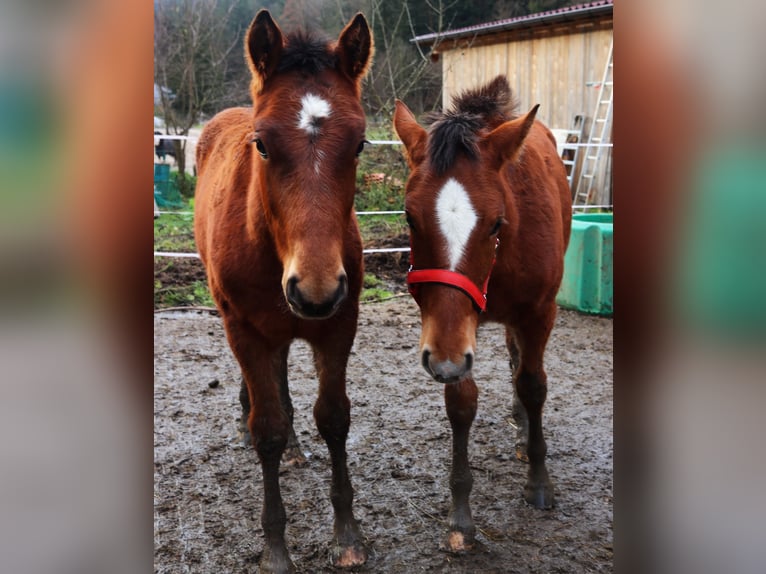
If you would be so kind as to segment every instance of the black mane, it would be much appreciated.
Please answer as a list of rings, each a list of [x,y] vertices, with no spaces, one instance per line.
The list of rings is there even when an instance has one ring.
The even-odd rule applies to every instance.
[[[337,58],[335,53],[329,49],[329,40],[312,31],[299,31],[289,35],[276,71],[283,72],[298,70],[313,75],[317,74],[326,69],[333,69],[337,67]]]
[[[515,117],[518,104],[505,77],[500,75],[487,85],[461,93],[453,99],[452,107],[447,111],[431,116],[432,123],[429,129],[428,146],[428,155],[432,166],[438,174],[444,174],[454,162],[458,154],[462,153],[474,160],[478,153],[478,141],[484,131],[489,130]]]

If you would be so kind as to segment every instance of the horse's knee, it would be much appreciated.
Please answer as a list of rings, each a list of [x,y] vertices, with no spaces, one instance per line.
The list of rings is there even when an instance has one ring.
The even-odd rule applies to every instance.
[[[518,397],[521,402],[529,414],[540,410],[544,404],[547,396],[547,379],[544,371],[540,370],[538,374],[523,370],[518,373],[514,380],[514,383]]]
[[[249,426],[254,446],[261,460],[275,459],[279,459],[284,451],[288,440],[290,427],[286,416],[276,417],[268,419],[264,417],[259,417],[251,410],[248,427]]]
[[[261,460],[265,460],[280,459],[285,449],[287,441],[287,434],[270,434],[267,436],[259,435],[253,435],[253,442],[256,450]]]
[[[349,432],[350,424],[350,401],[346,395],[332,400],[322,397],[316,400],[314,407],[314,416],[316,424],[321,436],[327,441],[345,441]]]

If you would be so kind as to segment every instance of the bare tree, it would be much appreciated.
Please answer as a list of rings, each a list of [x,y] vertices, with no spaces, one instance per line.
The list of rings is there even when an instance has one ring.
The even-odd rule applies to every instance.
[[[279,17],[279,25],[285,30],[308,29],[321,19],[321,15],[324,8],[325,0],[286,0],[281,14]]]
[[[213,0],[155,0],[154,74],[155,82],[164,89],[160,89],[161,106],[168,133],[176,135],[188,135],[190,129],[200,121],[202,113],[218,111],[231,96],[228,70],[230,53],[241,45],[242,33],[231,34],[230,18],[238,2]],[[176,141],[176,158],[180,174],[186,172],[185,156],[186,140]],[[186,178],[179,179],[182,194],[188,195]],[[247,95],[247,85],[238,87]]]
[[[376,34],[376,60],[368,81],[370,88],[365,95],[368,109],[380,115],[388,116],[392,113],[395,99],[409,99],[412,106],[416,109],[430,109],[440,104],[441,72],[431,59],[430,53],[425,52],[418,44],[411,43],[409,39],[417,36],[415,18],[408,0],[403,0],[400,4],[398,10],[392,11],[388,0],[370,0],[370,13]],[[445,29],[449,24],[446,19],[449,11],[459,1],[426,0],[425,5],[436,28],[433,32],[439,32]],[[432,49],[438,46],[437,40]]]

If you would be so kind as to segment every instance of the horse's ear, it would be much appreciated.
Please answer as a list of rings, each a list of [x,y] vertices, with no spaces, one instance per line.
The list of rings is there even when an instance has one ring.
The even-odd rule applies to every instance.
[[[369,69],[374,51],[374,47],[372,35],[366,19],[362,13],[357,13],[341,32],[337,41],[336,52],[339,59],[340,69],[360,87],[360,81]]]
[[[273,73],[276,69],[283,49],[283,34],[272,18],[268,10],[262,9],[256,15],[249,27],[245,37],[245,52],[247,62],[252,74],[251,88],[254,93],[259,93],[264,83]]]
[[[395,103],[394,121],[394,128],[398,136],[402,141],[405,147],[407,160],[410,168],[414,168],[423,161],[425,155],[427,135],[426,130],[418,124],[413,114],[405,104],[397,99]]]
[[[494,162],[497,169],[499,169],[507,162],[513,162],[517,160],[522,148],[523,143],[532,126],[534,123],[539,104],[537,104],[524,116],[504,123],[489,134],[486,139],[489,146],[489,152]]]

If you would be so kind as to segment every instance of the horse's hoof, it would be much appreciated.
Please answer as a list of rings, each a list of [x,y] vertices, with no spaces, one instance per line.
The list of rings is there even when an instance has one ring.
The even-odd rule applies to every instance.
[[[525,487],[524,494],[524,498],[527,503],[538,509],[552,509],[555,505],[555,500],[552,483],[532,484],[528,483]]]
[[[474,548],[474,537],[459,531],[449,531],[440,547],[444,551],[455,554],[463,554],[472,551]]]
[[[368,557],[366,548],[362,544],[358,543],[350,546],[340,547],[342,546],[335,546],[331,553],[332,565],[337,568],[345,568],[343,569],[358,567],[366,563]]]
[[[259,563],[259,571],[264,574],[291,574],[295,572],[295,568],[286,551],[280,552],[273,552],[267,547],[265,547]]]

